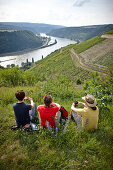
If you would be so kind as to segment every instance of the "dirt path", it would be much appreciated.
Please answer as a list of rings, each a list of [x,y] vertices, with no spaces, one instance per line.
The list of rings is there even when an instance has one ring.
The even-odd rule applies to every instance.
[[[70,50],[71,53],[71,57],[73,62],[75,66],[81,66],[86,68],[92,70],[100,72],[107,74],[107,71],[103,70],[99,68],[97,68],[90,66],[87,65],[82,62],[78,55],[72,47]]]

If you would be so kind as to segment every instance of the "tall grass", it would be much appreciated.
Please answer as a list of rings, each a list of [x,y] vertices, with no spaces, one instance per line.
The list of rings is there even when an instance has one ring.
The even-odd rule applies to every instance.
[[[21,129],[17,131],[11,131],[10,127],[15,124],[15,120],[13,111],[12,107],[12,103],[16,102],[16,99],[14,95],[15,91],[19,89],[23,89],[27,95],[31,96],[37,105],[42,104],[42,99],[45,94],[52,94],[54,102],[60,103],[62,105],[70,112],[71,103],[75,100],[81,100],[81,98],[85,93],[84,89],[78,90],[73,90],[73,84],[67,85],[68,84],[65,79],[58,83],[58,81],[49,81],[42,85],[40,82],[37,86],[30,86],[24,87],[18,86],[13,88],[3,87],[0,88],[0,99],[2,99],[0,106],[1,113],[0,114],[0,126],[1,138],[0,142],[1,146],[0,153],[1,161],[0,159],[1,169],[63,169],[111,169],[112,165],[112,149],[113,127],[112,123],[113,117],[113,109],[112,105],[108,105],[109,110],[104,110],[100,111],[99,120],[98,130],[93,132],[89,132],[82,130],[78,130],[75,123],[71,119],[68,129],[67,133],[62,136],[57,135],[57,136],[52,135],[48,130],[43,130],[28,132],[23,132]]]

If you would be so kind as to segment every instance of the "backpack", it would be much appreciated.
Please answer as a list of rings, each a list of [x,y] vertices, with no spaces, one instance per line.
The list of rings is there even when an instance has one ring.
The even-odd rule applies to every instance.
[[[61,118],[66,120],[67,118],[68,120],[68,113],[64,107],[62,105],[59,111],[61,112]]]

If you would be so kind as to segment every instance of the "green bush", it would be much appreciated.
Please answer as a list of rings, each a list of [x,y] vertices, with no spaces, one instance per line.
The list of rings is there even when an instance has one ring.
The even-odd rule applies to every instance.
[[[109,109],[109,106],[108,105],[112,104],[113,98],[113,78],[111,75],[109,78],[109,75],[106,79],[106,77],[101,77],[95,74],[93,74],[92,77],[93,78],[88,81],[87,80],[84,86],[84,90],[86,90],[86,94],[87,93],[91,94],[95,96],[97,100],[98,106],[101,109],[99,110]]]
[[[79,85],[82,83],[80,78],[79,77],[76,81],[76,84]]]
[[[24,72],[17,67],[13,67],[15,68],[8,69],[0,70],[0,86],[13,86],[22,85],[24,82],[23,76]]]
[[[34,74],[30,72],[25,72],[17,67],[13,67],[15,68],[12,68],[0,70],[0,86],[13,86],[24,85],[22,86],[27,85],[31,85],[35,84],[36,81],[37,83],[37,79],[36,79]]]

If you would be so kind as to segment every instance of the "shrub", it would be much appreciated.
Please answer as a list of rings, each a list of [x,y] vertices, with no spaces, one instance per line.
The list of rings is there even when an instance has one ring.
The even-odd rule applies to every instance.
[[[36,80],[35,75],[32,74],[34,73],[29,72],[25,72],[25,71],[18,68],[19,67],[15,67],[13,68],[9,68],[1,70],[0,71],[0,86],[14,86],[23,85],[21,86],[26,85],[31,85],[35,84],[35,83],[37,79]]]
[[[94,73],[92,76],[92,79],[88,81],[87,80],[84,86],[85,91],[86,89],[86,93],[89,93],[95,96],[97,100],[97,103],[100,109],[100,110],[109,109],[108,104],[109,106],[111,102],[112,104],[113,96],[113,79],[112,75],[111,77],[102,77],[96,76]]]
[[[80,78],[79,77],[76,81],[76,84],[79,85],[82,83]]]
[[[8,69],[0,70],[0,85],[3,86],[15,86],[20,85],[24,82],[23,75],[23,71],[18,68],[19,67],[13,67],[15,68]]]

